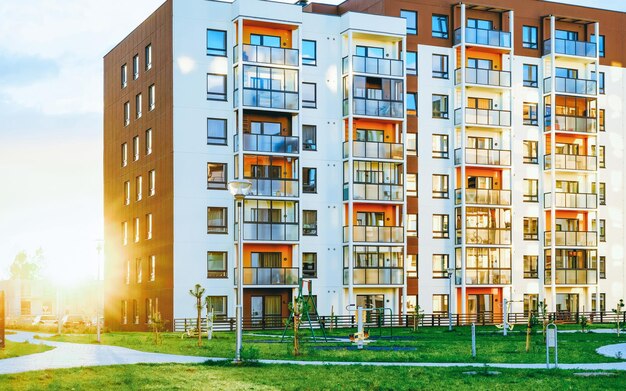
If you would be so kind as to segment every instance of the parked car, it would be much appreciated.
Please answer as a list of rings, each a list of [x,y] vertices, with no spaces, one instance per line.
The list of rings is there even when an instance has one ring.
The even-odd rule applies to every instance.
[[[32,322],[32,325],[36,326],[37,325],[45,325],[49,326],[53,325],[57,325],[58,323],[57,317],[54,315],[37,315]]]
[[[68,314],[70,315],[65,315],[62,319],[61,323],[63,327],[72,327],[83,326],[88,325],[88,321],[86,320],[84,316],[77,314]]]

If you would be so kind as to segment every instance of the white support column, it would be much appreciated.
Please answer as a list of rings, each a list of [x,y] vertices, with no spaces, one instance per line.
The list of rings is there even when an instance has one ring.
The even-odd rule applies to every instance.
[[[407,134],[407,121],[406,98],[406,90],[407,86],[406,73],[406,51],[407,53],[406,36],[401,39],[403,62],[403,87],[405,92],[403,110],[402,134],[403,154],[403,217],[402,221],[403,227],[403,277],[402,300],[402,315],[407,315],[407,292],[408,288],[407,277],[407,237],[408,211],[407,204],[408,206],[406,187],[407,189],[407,150],[406,146]]]
[[[599,70],[599,51],[600,45],[599,24],[597,21],[594,25],[594,32],[596,39],[596,49],[594,65],[595,65],[596,85],[595,97],[596,101],[596,130],[595,137],[596,153],[597,157],[595,169],[596,208],[595,213],[597,243],[598,247],[596,247],[596,268],[595,299],[596,303],[595,307],[597,311],[600,311],[600,292],[599,288],[600,272],[599,245],[600,237],[599,200],[599,169],[598,165],[599,153],[599,108],[598,104],[600,75]]]
[[[353,123],[353,59],[352,55],[353,49],[353,33],[350,29],[348,33],[348,71],[347,75],[348,103],[348,194],[348,211],[347,215],[348,223],[348,260],[349,276],[348,280],[349,284],[348,289],[348,304],[356,304],[356,300],[354,297],[354,246],[353,242],[354,238],[354,227],[353,220],[354,216],[353,193],[353,130],[354,132]],[[342,130],[345,129],[342,123]],[[345,214],[345,204],[343,208]]]
[[[461,270],[461,312],[464,316],[467,312],[467,302],[466,298],[467,294],[466,279],[466,258],[467,256],[466,235],[466,161],[465,157],[466,151],[466,55],[466,7],[464,3],[461,3],[461,24],[460,28],[461,34],[460,54],[461,90],[460,104],[461,116],[461,153],[462,157],[461,162]],[[452,290],[452,296],[455,296],[455,290]],[[456,217],[456,207],[454,207],[455,213],[454,219]],[[457,302],[450,297],[451,302]],[[454,278],[456,281],[456,272]]]
[[[555,222],[556,218],[556,195],[555,191],[556,187],[556,172],[555,168],[556,140],[555,106],[556,102],[555,85],[556,52],[555,37],[555,17],[551,14],[550,19],[551,55],[550,56],[550,144],[550,154],[551,158],[550,173],[550,213],[551,219],[550,223],[551,241],[550,251],[551,255],[551,279],[550,283],[551,291],[551,302],[549,307],[552,312],[556,311],[556,226]]]
[[[509,68],[511,77],[513,77],[514,41],[515,43],[514,24],[514,10],[509,10],[509,27],[511,47],[509,54]],[[508,128],[509,148],[513,153],[513,115],[516,106],[514,97],[512,91],[513,84],[511,79],[511,87],[508,88],[509,102],[509,110],[511,114],[510,122],[510,127]],[[509,189],[511,190],[510,207],[510,227],[512,227],[515,220],[514,207],[514,203],[512,198],[513,184],[513,175],[516,159],[511,159],[511,165],[509,169]],[[510,251],[511,280],[509,282],[509,302],[514,302],[513,291],[513,277],[515,253],[515,240],[511,240]],[[503,297],[504,295],[504,288],[503,290]]]

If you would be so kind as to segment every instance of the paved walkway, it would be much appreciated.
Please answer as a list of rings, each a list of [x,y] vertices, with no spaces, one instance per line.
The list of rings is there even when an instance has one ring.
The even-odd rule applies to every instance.
[[[33,338],[35,334],[44,336],[46,334],[27,332],[19,332],[11,335],[7,335],[7,339],[16,342],[22,342],[26,341],[37,344],[43,344],[55,347],[55,349],[46,352],[0,360],[0,374],[17,373],[38,370],[92,366],[149,363],[201,363],[207,361],[224,361],[224,358],[202,357],[142,352],[117,346],[69,343],[46,341]],[[343,366],[354,365],[372,366],[433,367],[459,367],[533,369],[546,369],[546,364],[516,364],[496,363],[492,364],[476,363],[430,363],[408,362],[352,362],[340,361],[336,362],[318,361],[283,360],[264,360],[258,362],[265,364],[283,365],[287,364],[298,365],[339,365]],[[626,371],[626,361],[621,362],[586,364],[560,364],[559,368],[563,369],[584,370],[615,370]],[[614,358],[621,350],[626,358],[626,343],[606,346],[597,349],[598,353]]]

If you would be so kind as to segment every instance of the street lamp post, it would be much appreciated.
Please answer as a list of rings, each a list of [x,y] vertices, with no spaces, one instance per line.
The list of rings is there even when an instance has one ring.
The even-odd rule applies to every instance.
[[[454,268],[448,268],[447,270],[449,283],[449,287],[448,306],[448,315],[449,331],[452,331],[452,314],[451,310],[452,304],[452,281],[454,270]]]
[[[100,265],[100,254],[102,250],[102,244],[98,241],[96,248],[98,256],[97,259],[97,278],[96,285],[97,289],[96,308],[96,313],[97,335],[97,342],[101,344],[101,335],[100,314],[100,309],[102,302],[101,298],[102,294],[101,290],[103,289],[100,274],[101,274]]]
[[[237,285],[236,308],[236,347],[235,362],[240,363],[241,361],[242,338],[243,318],[243,231],[243,222],[244,218],[243,207],[243,201],[250,190],[252,185],[250,181],[235,180],[228,183],[229,191],[234,197],[236,202],[239,215],[238,222],[237,255]]]

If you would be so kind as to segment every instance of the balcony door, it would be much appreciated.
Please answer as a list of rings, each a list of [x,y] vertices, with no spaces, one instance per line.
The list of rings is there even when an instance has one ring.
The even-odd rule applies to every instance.
[[[493,60],[474,58],[468,58],[467,63],[467,68],[484,69],[491,70],[493,67]]]
[[[468,313],[476,316],[478,321],[489,320],[493,312],[493,294],[469,294],[467,299],[468,309]]]
[[[474,149],[493,149],[493,138],[487,137],[482,137],[468,136],[467,141],[467,148]]]
[[[556,298],[556,312],[578,312],[578,294],[565,294],[557,293]]]
[[[280,36],[276,36],[256,34],[250,34],[250,44],[255,45],[262,46],[266,46],[280,48],[281,46],[281,40]]]
[[[250,127],[250,131],[252,134],[265,135],[280,135],[281,129],[281,124],[277,122],[251,122]]]
[[[556,192],[565,193],[578,193],[579,191],[579,185],[577,181],[569,181],[557,180],[556,183]]]
[[[355,225],[362,226],[384,226],[384,213],[380,212],[357,212],[357,224]]]
[[[356,141],[375,142],[384,142],[384,133],[382,130],[364,129],[357,129],[356,134]]]
[[[572,41],[578,41],[578,32],[565,30],[556,29],[555,32],[555,37],[556,39],[560,39]]]
[[[467,107],[469,108],[478,109],[483,109],[487,110],[488,109],[492,109],[493,105],[493,100],[491,99],[486,98],[468,97],[468,103]]]
[[[279,252],[252,252],[251,255],[251,266],[255,268],[277,268],[281,267],[281,262],[282,254]]]
[[[579,153],[580,145],[576,144],[557,143],[555,146],[556,154],[575,155],[579,155]]]
[[[251,315],[253,324],[260,324],[264,321],[266,326],[276,326],[281,324],[281,315],[282,317],[281,304],[282,300],[280,295],[269,295],[267,296],[251,296]]]
[[[556,231],[565,231],[572,232],[579,231],[579,220],[575,219],[557,218],[555,222],[555,227]]]
[[[467,189],[493,189],[493,177],[477,176],[469,176],[467,180]]]
[[[356,55],[359,56],[365,57],[380,58],[384,58],[384,49],[379,47],[360,46],[360,45],[356,47]]]

